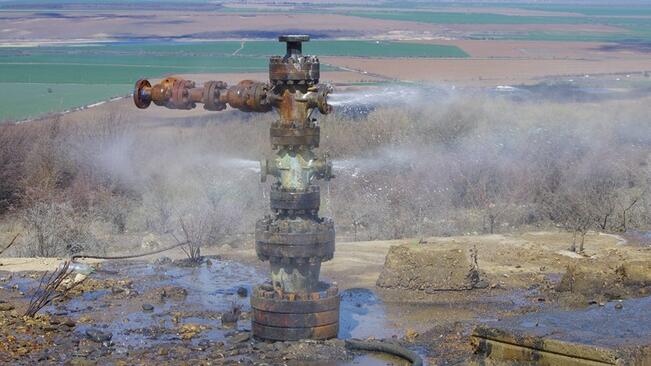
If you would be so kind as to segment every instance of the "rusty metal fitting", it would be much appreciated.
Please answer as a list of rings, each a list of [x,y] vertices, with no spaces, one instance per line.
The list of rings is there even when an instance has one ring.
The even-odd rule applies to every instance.
[[[321,179],[328,180],[332,178],[332,165],[326,154],[318,158],[311,150],[303,147],[295,149],[289,148],[281,149],[273,159],[266,159],[260,162],[261,176],[261,181],[266,181],[266,175],[274,176],[284,189],[302,192],[306,191],[314,179]]]
[[[271,206],[271,210],[302,211],[312,212],[319,209],[320,205],[320,190],[318,185],[310,185],[306,191],[288,191],[276,186],[272,186],[270,196]]]
[[[312,110],[316,108],[323,114],[328,114],[332,112],[333,107],[327,103],[328,94],[333,91],[333,87],[328,84],[319,84],[321,85],[309,87],[306,94],[300,94],[295,97],[296,101],[303,103],[305,103],[305,109]]]
[[[245,80],[227,89],[221,100],[232,107],[247,112],[267,112],[272,110],[273,106],[273,97],[269,94],[270,88],[269,84],[249,80]]]
[[[281,86],[286,85],[301,85],[310,86],[318,83],[320,78],[320,63],[318,58],[314,56],[303,56],[300,58],[289,58],[278,56],[272,56],[269,61],[269,77],[272,84]]]
[[[282,35],[278,37],[279,42],[286,42],[286,53],[285,57],[287,58],[301,56],[302,54],[302,42],[308,42],[310,39],[309,35]]]
[[[280,123],[276,122],[271,125],[270,130],[270,136],[272,145],[276,148],[280,147],[297,146],[302,146],[314,148],[318,147],[320,142],[320,127],[311,125],[290,127],[284,126]]]
[[[276,257],[292,259],[301,258],[318,258],[321,263],[333,258],[335,247],[335,235],[334,222],[329,219],[323,219],[319,222],[309,219],[297,218],[293,220],[287,219],[267,219],[256,221],[255,241],[256,245],[256,252],[259,258],[265,260]]]
[[[310,86],[318,83],[320,76],[320,64],[318,58],[314,56],[304,56],[302,53],[302,42],[310,41],[310,37],[306,35],[285,35],[279,37],[279,42],[286,42],[286,54],[283,56],[274,56],[269,59],[269,78],[273,85],[303,85]]]
[[[208,81],[201,87],[195,87],[195,82],[179,78],[169,77],[152,86],[148,80],[139,80],[136,84],[134,92],[134,102],[138,108],[147,108],[151,102],[159,106],[164,106],[171,109],[190,109],[195,108],[197,103],[203,103],[206,110],[217,111],[225,109],[227,105],[246,112],[267,112],[273,109],[274,96],[269,92],[270,88],[269,84],[245,80],[229,88],[226,83],[219,81]]]
[[[289,301],[295,301],[316,300],[330,298],[338,294],[338,285],[335,283],[330,284],[325,282],[320,281],[317,285],[315,291],[305,292],[285,292],[280,288],[276,287],[270,282],[266,282],[255,287],[252,292],[256,297],[261,298]]]
[[[315,178],[324,180],[328,181],[335,177],[332,172],[332,162],[330,161],[327,153],[324,153],[321,157],[312,161],[313,168],[315,173]]]
[[[227,89],[228,85],[224,82],[220,81],[209,81],[204,83],[204,87],[202,97],[202,101],[204,105],[204,109],[212,111],[220,111],[226,109],[226,103],[221,100],[221,96],[223,92]]]
[[[191,81],[173,77],[169,77],[164,79],[160,82],[152,86],[148,80],[141,79],[136,83],[134,93],[134,102],[138,108],[144,109],[148,107],[152,102],[157,105],[166,107],[172,109],[190,109],[194,108],[196,102],[200,102],[203,92],[202,88],[195,88],[195,84]]]
[[[269,340],[284,341],[293,341],[303,339],[328,339],[336,337],[338,332],[340,301],[337,286],[319,283],[319,291],[304,293],[285,293],[279,289],[275,289],[269,284],[262,285],[254,288],[251,298],[251,305],[253,309],[252,320],[252,330],[255,337]]]
[[[333,87],[329,84],[322,84],[317,87],[316,94],[315,106],[319,110],[321,114],[327,114],[331,113],[333,109],[332,106],[327,103],[327,98],[329,94],[333,92]]]
[[[145,79],[141,79],[136,82],[133,95],[134,104],[140,109],[144,109],[148,108],[151,103],[151,85],[149,81]]]

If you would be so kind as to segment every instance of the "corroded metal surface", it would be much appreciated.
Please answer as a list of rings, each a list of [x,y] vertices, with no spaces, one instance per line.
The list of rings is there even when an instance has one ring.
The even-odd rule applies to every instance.
[[[275,56],[270,59],[269,67],[270,79],[274,84],[299,84],[312,85],[318,83],[320,77],[319,62],[318,58],[314,57],[287,58]]]
[[[305,293],[285,293],[268,285],[262,285],[254,289],[251,302],[253,310],[253,318],[252,327],[255,337],[274,340],[325,339],[336,337],[338,330],[340,301],[337,286],[320,283],[321,291],[317,291]]]
[[[338,323],[324,326],[314,327],[286,328],[265,326],[253,321],[252,326],[252,330],[255,337],[268,340],[283,341],[292,341],[304,339],[324,340],[334,338],[338,335],[339,326]]]
[[[286,220],[276,220],[268,218],[260,220],[256,223],[256,252],[263,261],[276,258],[313,258],[322,262],[332,258],[335,247],[335,235],[334,224],[332,220],[326,219],[320,222],[302,219]]]
[[[318,186],[312,185],[302,192],[284,190],[277,187],[272,187],[270,195],[271,207],[272,210],[282,210],[295,211],[302,210],[307,211],[318,210],[320,206],[320,191]]]
[[[253,311],[253,316],[258,324],[277,327],[314,327],[334,324],[339,321],[339,310],[334,310],[312,313],[276,313],[266,312],[255,309]]]
[[[319,179],[329,180],[332,176],[332,165],[326,155],[318,156],[309,148],[305,147],[297,148],[283,148],[278,150],[273,159],[267,159],[261,166],[261,173],[263,176],[268,175],[275,177],[283,190],[289,190],[299,192],[304,192],[308,191],[314,180]]]
[[[273,123],[270,129],[270,135],[272,146],[277,149],[280,146],[304,146],[314,148],[318,147],[320,142],[320,127],[309,124],[306,126],[295,126],[297,127],[282,125],[279,123]]]

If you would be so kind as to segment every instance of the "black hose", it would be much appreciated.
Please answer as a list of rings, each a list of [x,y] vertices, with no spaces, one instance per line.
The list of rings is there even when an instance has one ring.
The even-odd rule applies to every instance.
[[[346,340],[345,343],[347,348],[353,350],[358,350],[380,352],[390,354],[402,358],[411,362],[412,366],[422,366],[423,364],[422,358],[416,353],[396,344],[386,342],[376,341]]]
[[[75,255],[71,257],[71,260],[74,261],[77,259],[92,259],[113,260],[132,259],[151,255],[156,254],[176,248],[187,244],[187,242],[182,242],[169,247],[149,252],[138,254],[133,255],[113,256],[82,255]]]

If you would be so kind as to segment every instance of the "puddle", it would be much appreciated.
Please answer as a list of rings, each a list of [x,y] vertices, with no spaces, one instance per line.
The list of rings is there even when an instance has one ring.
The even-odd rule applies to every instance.
[[[608,347],[617,347],[623,345],[644,345],[646,340],[651,339],[651,330],[649,326],[651,322],[651,297],[608,302],[603,306],[593,305],[585,309],[566,311],[558,310],[529,314],[500,322],[500,326],[524,330],[535,335],[542,335],[564,341]]]
[[[193,347],[225,341],[234,331],[251,330],[250,320],[246,316],[239,321],[236,329],[222,327],[220,319],[222,313],[231,309],[237,304],[245,315],[251,311],[249,294],[254,286],[266,280],[268,274],[248,265],[228,260],[212,260],[212,264],[195,267],[184,267],[171,264],[160,265],[135,261],[106,262],[89,277],[100,282],[125,280],[133,282],[128,286],[120,285],[118,292],[108,288],[87,291],[65,302],[44,308],[41,312],[70,317],[77,322],[74,332],[77,337],[84,338],[87,330],[91,328],[112,333],[113,354],[127,356],[135,350],[151,349],[155,347],[164,347],[168,344],[179,344]],[[387,319],[385,305],[372,290],[358,288],[342,291],[340,338],[389,338],[402,335],[402,331]],[[348,361],[301,363],[290,363],[294,365],[334,365],[338,366],[361,365],[365,366],[384,365],[407,365],[405,361],[392,356],[369,353]],[[15,286],[26,294],[22,298],[27,298],[38,285],[41,276],[15,276],[2,285],[6,287]],[[160,299],[161,288],[181,288],[188,292],[185,297]],[[183,340],[183,326],[200,330],[189,339]],[[247,288],[247,296],[243,297],[238,294],[239,287]],[[153,304],[153,310],[144,311],[142,304]]]
[[[378,338],[390,338],[395,335],[401,336],[403,332],[394,326],[387,320],[386,311],[386,307],[374,292],[368,289],[360,288],[344,290],[341,295],[342,298],[340,312],[340,328],[338,337],[343,339],[352,338],[366,338],[372,336]]]

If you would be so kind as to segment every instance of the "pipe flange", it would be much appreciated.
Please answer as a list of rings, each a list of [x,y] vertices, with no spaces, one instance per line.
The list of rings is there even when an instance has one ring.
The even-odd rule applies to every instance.
[[[330,298],[338,294],[338,285],[335,283],[330,284],[325,282],[319,282],[317,286],[317,291],[303,293],[297,292],[285,292],[275,288],[274,287],[271,282],[266,282],[260,285],[259,285],[253,289],[252,295],[260,298],[272,299],[286,301],[310,301]]]
[[[194,82],[188,80],[178,79],[173,82],[171,90],[171,97],[168,103],[168,107],[175,109],[182,109],[187,110],[192,109],[196,106],[194,102],[190,99],[189,94],[190,89],[194,88],[195,84]]]
[[[330,219],[324,218],[320,222],[307,219],[297,219],[293,220],[283,219],[267,219],[259,220],[256,224],[255,238],[256,246],[256,253],[261,260],[267,260],[279,262],[283,260],[295,262],[298,257],[303,260],[323,262],[332,259],[335,249],[335,235],[334,222]]]
[[[267,340],[278,341],[291,341],[303,339],[329,339],[337,336],[339,325],[340,298],[337,286],[319,283],[320,291],[305,293],[286,293],[275,289],[269,284],[262,285],[254,288],[251,296],[252,316],[252,330],[254,337]]]
[[[335,251],[335,236],[334,223],[326,218],[322,223],[304,219],[296,220],[262,220],[256,222],[255,240],[256,244],[256,253],[261,260],[269,260],[275,263],[280,263],[284,260],[288,263],[294,263],[298,260],[323,262],[332,259]]]
[[[149,81],[145,79],[141,79],[136,82],[133,95],[134,104],[140,109],[145,109],[149,107],[151,103],[151,97],[146,97],[144,91],[151,89],[151,85]]]
[[[221,91],[226,89],[228,87],[226,83],[221,81],[209,81],[204,84],[204,92],[202,97],[202,101],[204,104],[204,109],[211,111],[220,111],[226,109],[226,104],[221,101],[220,98]]]
[[[313,56],[303,56],[296,58],[290,58],[278,56],[272,56],[269,60],[269,78],[272,83],[283,85],[293,85],[298,83],[314,85],[312,84],[318,84],[320,77],[320,63],[317,57]]]
[[[261,261],[269,261],[272,263],[280,263],[289,265],[293,264],[318,263],[322,263],[331,260],[334,256],[335,247],[334,242],[330,242],[319,245],[312,245],[290,246],[275,245],[266,243],[256,243],[256,254]]]
[[[270,130],[270,135],[272,146],[300,146],[319,147],[320,137],[320,128],[317,126],[293,127],[286,127],[276,122],[271,125]]]
[[[276,186],[272,186],[270,194],[271,210],[286,210],[290,215],[294,212],[309,212],[320,209],[320,192],[319,187],[315,185],[310,185],[306,191],[300,192],[284,190]]]
[[[278,256],[268,256],[257,252],[258,259],[262,261],[268,261],[273,264],[287,264],[291,265],[294,264],[299,265],[308,263],[313,264],[321,263],[326,262],[333,259],[334,255],[334,248],[333,246],[332,253],[321,256],[309,256],[301,257],[285,258]]]

